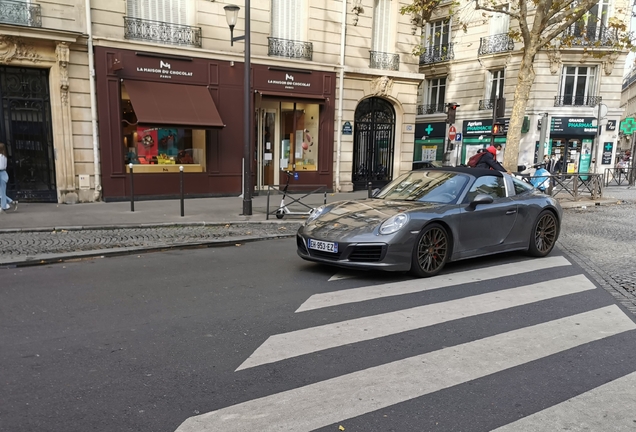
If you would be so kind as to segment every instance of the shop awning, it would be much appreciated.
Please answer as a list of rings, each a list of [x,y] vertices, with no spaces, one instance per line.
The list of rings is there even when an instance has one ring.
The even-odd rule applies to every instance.
[[[200,127],[200,128],[221,127],[225,126],[209,91],[207,87],[201,86],[142,81],[126,80],[124,83],[137,118],[140,124]]]

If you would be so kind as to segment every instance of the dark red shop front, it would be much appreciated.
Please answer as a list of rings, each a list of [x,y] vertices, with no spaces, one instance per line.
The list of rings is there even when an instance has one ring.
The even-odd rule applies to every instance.
[[[103,194],[104,200],[120,200],[130,196],[129,163],[133,166],[136,197],[174,198],[179,192],[179,167],[184,166],[184,188],[188,196],[225,196],[238,195],[242,192],[243,124],[243,64],[239,63],[96,47],[97,88]],[[255,189],[264,189],[271,184],[279,184],[284,169],[299,171],[298,184],[320,184],[332,188],[335,73],[280,68],[264,65],[252,65],[252,89],[255,118],[251,127],[254,159],[251,163]]]

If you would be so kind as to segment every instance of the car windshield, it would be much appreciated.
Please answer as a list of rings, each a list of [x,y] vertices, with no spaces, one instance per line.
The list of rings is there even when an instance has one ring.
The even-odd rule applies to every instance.
[[[401,176],[384,187],[374,198],[381,199],[399,201],[415,201],[447,204],[452,203],[458,198],[467,182],[468,178],[462,174],[453,172],[420,170],[410,172]]]

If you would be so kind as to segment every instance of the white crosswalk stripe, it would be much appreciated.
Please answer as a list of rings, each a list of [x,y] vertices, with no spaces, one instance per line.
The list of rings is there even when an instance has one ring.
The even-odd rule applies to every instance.
[[[235,431],[310,431],[498,373],[629,331],[636,330],[636,324],[615,305],[600,307],[595,309],[505,332],[345,374],[192,417],[180,425],[176,432]],[[573,295],[579,296],[596,288],[586,276],[580,274],[491,292],[308,328],[269,337],[236,371],[248,369],[306,355],[415,330],[426,332],[427,327],[446,324],[452,321],[489,314]],[[311,297],[297,312],[411,293],[563,267],[563,274],[573,274],[567,270],[570,264],[564,257],[553,257],[466,271],[426,280],[414,280],[345,290]],[[543,423],[567,426],[575,424],[577,411],[591,401],[613,401],[612,391],[621,394],[633,389],[635,378],[627,378],[607,387],[603,386],[567,401],[564,411],[555,406],[501,428],[496,432],[561,430],[555,427],[535,427]],[[590,411],[588,418],[580,421],[592,424],[604,413],[600,407],[596,412]],[[296,359],[301,365],[305,358]]]
[[[442,275],[429,279],[415,279],[404,282],[391,283],[313,295],[295,311],[300,312],[333,306],[413,293],[469,283],[498,279],[503,277],[510,276],[558,267],[572,265],[563,257],[558,256],[548,258],[536,259],[461,272]]]
[[[253,353],[237,370],[248,368],[335,347],[391,335],[454,320],[513,307],[588,290],[594,289],[594,285],[583,275],[569,277],[445,302],[442,306],[435,304],[429,305],[315,327],[308,329],[272,336]]]
[[[636,428],[636,415],[634,411],[636,398],[636,372],[625,376],[544,410],[502,427],[495,429],[496,432],[542,432],[565,431],[594,431],[633,432]]]

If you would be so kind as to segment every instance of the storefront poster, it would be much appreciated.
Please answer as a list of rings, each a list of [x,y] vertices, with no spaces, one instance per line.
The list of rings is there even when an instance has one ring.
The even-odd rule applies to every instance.
[[[490,135],[492,131],[492,126],[493,122],[492,117],[488,119],[468,120],[464,120],[462,129],[464,138],[477,136],[484,135]],[[498,123],[504,123],[504,134],[507,133],[508,128],[510,119],[508,118],[502,118],[498,119]]]
[[[158,128],[137,127],[137,155],[138,159],[141,164],[149,164],[153,158],[158,157]]]
[[[603,145],[602,164],[605,165],[610,165],[612,164],[612,160],[614,144],[613,142],[605,142]]]
[[[422,152],[421,161],[435,161],[436,159],[437,150],[437,146],[431,146],[423,145],[422,148]]]
[[[158,154],[164,154],[168,156],[176,156],[178,153],[178,146],[179,138],[177,129],[167,129],[161,128],[157,130],[158,142]],[[181,130],[181,131],[183,135],[183,130]]]

